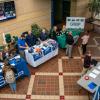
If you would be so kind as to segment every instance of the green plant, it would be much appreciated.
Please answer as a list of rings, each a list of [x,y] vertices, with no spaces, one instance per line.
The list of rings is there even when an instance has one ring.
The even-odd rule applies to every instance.
[[[90,0],[88,4],[89,11],[91,12],[91,18],[93,19],[96,15],[100,14],[100,0]]]
[[[32,24],[31,27],[32,32],[36,37],[40,37],[39,36],[41,32],[41,28],[36,24]]]

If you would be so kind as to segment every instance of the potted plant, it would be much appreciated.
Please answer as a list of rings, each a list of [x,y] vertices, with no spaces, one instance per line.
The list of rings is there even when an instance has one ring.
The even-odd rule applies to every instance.
[[[99,14],[100,12],[100,0],[90,0],[88,4],[88,7],[91,14],[90,21],[90,22],[94,21],[95,16]]]
[[[41,32],[41,28],[36,24],[32,24],[31,27],[32,32],[36,37],[40,37],[39,36]]]

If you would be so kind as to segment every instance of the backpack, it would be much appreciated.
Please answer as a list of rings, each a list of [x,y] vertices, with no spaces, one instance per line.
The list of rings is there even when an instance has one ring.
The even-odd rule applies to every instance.
[[[15,78],[14,73],[12,70],[7,70],[5,73],[5,79],[7,83],[11,83],[15,82]]]
[[[92,65],[96,66],[98,62],[97,60],[93,59],[92,58],[91,63]]]

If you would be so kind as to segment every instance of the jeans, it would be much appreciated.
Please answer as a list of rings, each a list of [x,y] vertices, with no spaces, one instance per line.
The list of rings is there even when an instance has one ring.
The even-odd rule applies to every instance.
[[[66,52],[66,56],[67,55],[70,57],[72,57],[72,47],[74,46],[67,44]]]
[[[82,44],[83,56],[86,52],[86,48],[87,44]]]
[[[22,50],[23,51],[20,50],[19,52],[22,58],[25,59],[26,59],[25,54],[26,53]]]
[[[16,82],[12,83],[9,83],[9,85],[12,91],[15,92],[16,90]]]

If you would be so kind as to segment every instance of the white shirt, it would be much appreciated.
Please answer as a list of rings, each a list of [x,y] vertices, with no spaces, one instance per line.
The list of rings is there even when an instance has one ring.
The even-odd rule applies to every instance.
[[[85,35],[81,38],[82,40],[82,44],[87,44],[89,39],[89,35]]]

